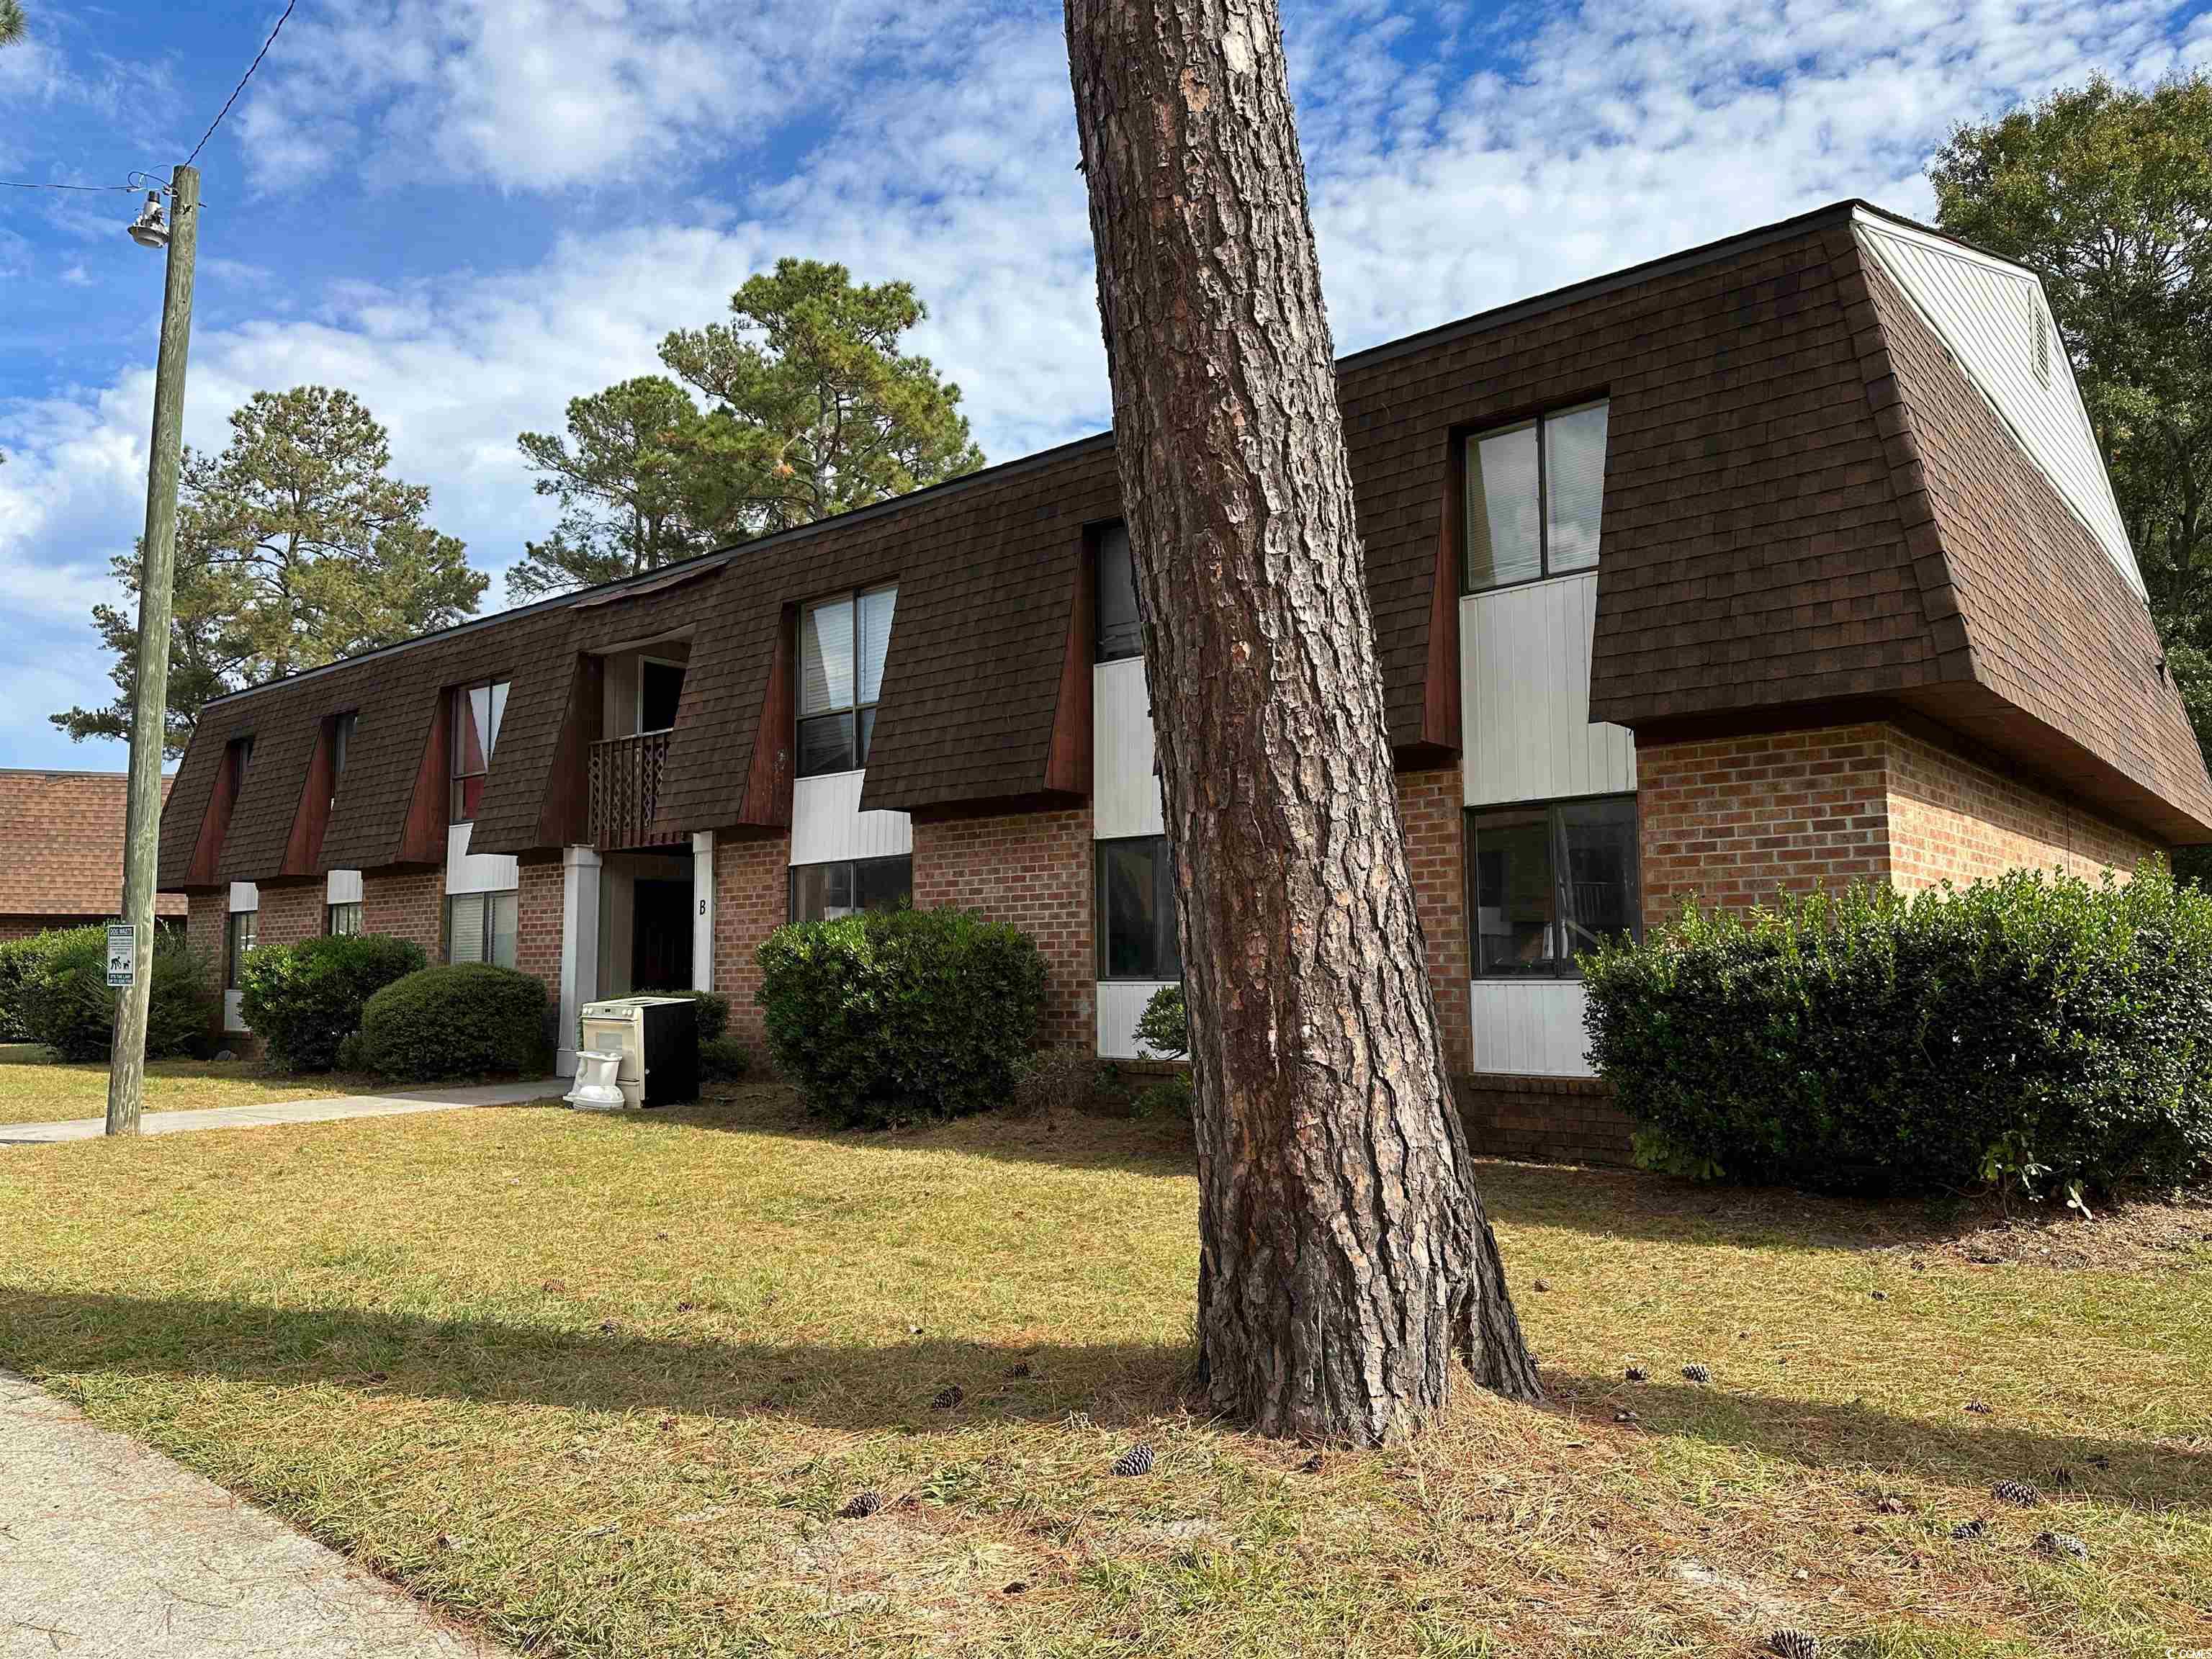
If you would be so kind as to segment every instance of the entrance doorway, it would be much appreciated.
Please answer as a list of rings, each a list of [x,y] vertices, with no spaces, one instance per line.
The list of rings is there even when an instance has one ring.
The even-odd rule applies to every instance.
[[[631,982],[634,992],[676,990],[689,988],[692,976],[691,881],[641,878],[635,882]]]

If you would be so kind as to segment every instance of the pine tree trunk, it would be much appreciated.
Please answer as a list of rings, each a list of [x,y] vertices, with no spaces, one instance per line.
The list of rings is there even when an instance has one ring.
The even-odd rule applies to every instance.
[[[1066,0],[1072,70],[1114,399],[1120,473],[1139,586],[1145,649],[1182,913],[1202,1194],[1198,1332],[1203,1380],[1213,1407],[1273,1435],[1388,1444],[1418,1431],[1443,1405],[1457,1360],[1483,1385],[1519,1400],[1538,1393],[1453,1104],[1404,850],[1333,362],[1274,0]]]

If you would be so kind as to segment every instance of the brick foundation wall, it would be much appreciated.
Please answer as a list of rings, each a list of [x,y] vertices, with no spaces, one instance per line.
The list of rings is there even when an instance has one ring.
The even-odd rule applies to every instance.
[[[258,890],[258,906],[255,928],[256,945],[261,946],[295,945],[324,933],[325,887],[320,882],[280,886],[261,885]]]
[[[435,869],[364,871],[362,877],[362,926],[365,932],[411,940],[422,948],[427,959],[434,964],[441,960],[443,944],[443,872]]]
[[[714,977],[715,992],[730,999],[729,1033],[757,1046],[765,1035],[762,1012],[754,1000],[762,981],[756,952],[769,933],[788,920],[788,836],[736,840],[726,833],[717,835],[714,850]]]
[[[1087,805],[1073,810],[914,824],[914,902],[917,908],[957,907],[1020,927],[1036,941],[1048,969],[1048,998],[1040,1030],[1041,1043],[1096,1048],[1095,1000],[1096,963],[1092,919],[1094,867],[1091,811]]]
[[[1455,1075],[1470,1071],[1473,1062],[1469,981],[1469,932],[1466,919],[1464,800],[1462,772],[1457,765],[1444,769],[1398,774],[1396,781],[1400,817],[1417,908],[1426,945],[1428,973],[1433,990],[1449,1068]]]
[[[1622,1165],[1632,1164],[1633,1122],[1613,1104],[1611,1088],[1598,1079],[1472,1076],[1455,1079],[1461,1110],[1473,1150],[1484,1156],[1534,1161]]]
[[[185,927],[187,943],[195,957],[200,982],[212,1000],[211,1032],[219,1036],[222,1024],[221,1007],[228,923],[228,891],[191,894]]]
[[[2106,868],[2125,874],[2158,848],[2154,843],[1910,733],[1891,729],[1887,743],[1890,878],[1901,890],[1917,891],[1947,879],[1961,884],[2022,867],[2057,869],[2093,880]]]
[[[545,986],[550,1001],[557,1006],[560,992],[563,931],[564,870],[558,858],[520,864],[518,875],[516,968],[538,979]]]
[[[96,923],[104,925],[108,919],[106,915],[6,915],[0,917],[0,944],[32,937],[46,932],[68,930]],[[157,917],[157,921],[176,921],[176,917]]]

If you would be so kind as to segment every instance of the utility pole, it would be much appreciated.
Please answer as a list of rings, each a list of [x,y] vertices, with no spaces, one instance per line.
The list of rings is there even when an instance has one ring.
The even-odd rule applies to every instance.
[[[180,164],[173,171],[167,240],[167,276],[155,383],[145,524],[141,551],[139,626],[134,663],[123,915],[133,932],[132,973],[117,998],[106,1122],[107,1136],[139,1133],[153,956],[156,884],[183,407],[193,290],[199,175],[195,167]],[[159,218],[150,210],[131,231],[141,245],[161,246],[148,220]]]

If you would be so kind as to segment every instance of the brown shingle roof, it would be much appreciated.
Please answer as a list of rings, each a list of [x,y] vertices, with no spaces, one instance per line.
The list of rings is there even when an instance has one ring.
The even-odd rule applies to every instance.
[[[0,769],[0,916],[101,919],[118,913],[121,902],[127,792],[127,778],[118,773]],[[185,901],[179,894],[157,896],[157,915],[184,915]],[[165,796],[173,780],[162,780]]]
[[[1455,605],[1444,479],[1467,431],[1601,395],[1611,408],[1591,714],[1656,733],[1705,720],[1801,720],[1842,703],[1917,708],[2175,841],[2212,836],[2212,794],[2173,693],[2140,683],[2156,647],[2142,606],[1913,313],[1870,278],[1848,204],[1346,358],[1339,376],[1392,744],[1455,748],[1456,696],[1437,696],[1431,673],[1449,674]],[[228,737],[257,727],[263,738],[222,867],[244,878],[276,869],[313,744],[277,729],[356,708],[355,756],[323,845],[323,867],[374,866],[394,860],[442,688],[490,677],[514,685],[472,844],[481,851],[537,851],[550,794],[583,781],[553,775],[580,653],[688,625],[694,647],[669,753],[658,826],[671,832],[737,824],[780,631],[791,606],[821,595],[895,580],[901,590],[864,805],[920,811],[1032,798],[1043,790],[1085,526],[1120,513],[1111,435],[1103,435],[714,556],[693,580],[654,577],[524,608],[209,706],[182,769],[165,840],[164,879],[179,880]]]

